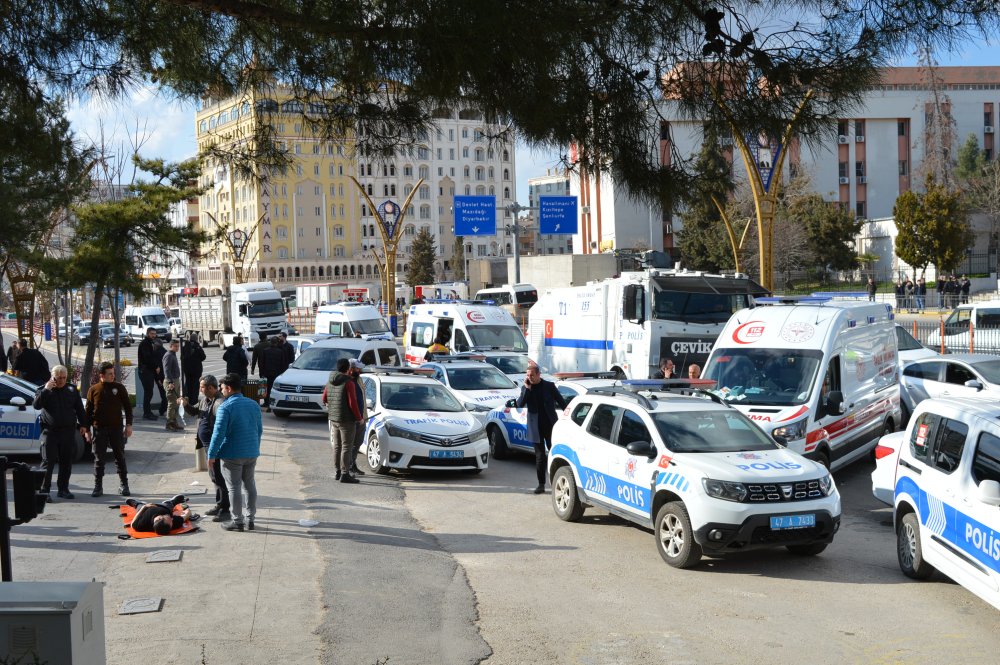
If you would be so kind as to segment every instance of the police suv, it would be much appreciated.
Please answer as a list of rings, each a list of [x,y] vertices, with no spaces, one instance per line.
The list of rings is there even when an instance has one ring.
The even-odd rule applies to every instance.
[[[393,469],[445,469],[464,470],[478,473],[488,467],[489,447],[484,429],[449,389],[429,376],[430,372],[422,369],[391,367],[369,367],[361,375],[369,417],[362,450],[372,471],[383,475]]]
[[[506,459],[513,451],[534,452],[534,444],[527,440],[527,408],[516,408],[512,399],[503,406],[494,409],[488,413],[486,428],[492,456],[497,459]],[[586,393],[590,388],[615,385],[617,381],[614,374],[609,372],[571,372],[554,374],[556,388],[567,402],[579,395]]]
[[[903,574],[916,579],[926,579],[935,568],[1000,610],[1000,444],[1000,408],[996,402],[964,397],[926,400],[917,405],[907,430],[883,437],[877,449],[878,465],[872,476],[875,496],[885,501],[887,492],[894,509],[898,562]]]
[[[823,551],[839,528],[841,511],[840,496],[828,471],[821,465],[776,444],[744,415],[717,397],[686,388],[691,383],[683,380],[653,381],[624,381],[622,386],[595,388],[573,400],[554,428],[549,462],[553,507],[558,517],[569,522],[579,520],[587,506],[595,506],[654,530],[658,552],[669,565],[683,569],[697,564],[703,554],[716,555],[764,547],[784,546],[797,555],[815,555]]]

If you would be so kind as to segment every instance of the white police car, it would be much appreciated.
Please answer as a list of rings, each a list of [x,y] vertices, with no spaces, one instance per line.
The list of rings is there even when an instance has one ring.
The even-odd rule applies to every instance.
[[[935,568],[1000,610],[1000,470],[1000,406],[996,402],[963,397],[926,400],[917,405],[905,435],[891,440],[885,436],[879,445],[894,444],[897,449],[883,456],[884,460],[896,459],[893,498],[898,563],[903,573],[915,579],[928,578]]]
[[[392,469],[414,469],[423,470],[450,469],[480,472],[488,467],[489,447],[485,431],[479,422],[462,404],[450,390],[429,376],[425,369],[374,367],[365,369],[361,376],[369,417],[362,449],[370,468],[376,473],[387,473]]]
[[[566,521],[578,521],[587,506],[595,506],[654,530],[659,553],[670,566],[685,568],[697,564],[703,554],[716,555],[764,547],[785,546],[794,554],[813,555],[823,552],[840,526],[841,504],[834,482],[824,467],[776,444],[746,417],[722,402],[684,393],[685,381],[624,381],[622,386],[592,389],[574,400],[554,428],[549,463],[553,506],[557,516]]]
[[[497,368],[516,383],[523,378],[531,361],[525,353],[515,351],[509,348],[495,347],[474,347],[468,352],[457,352],[456,356],[480,359]]]
[[[533,443],[527,440],[527,408],[517,408],[508,402],[504,406],[496,408],[489,412],[486,427],[492,457],[496,459],[506,459],[513,451],[534,452]],[[597,373],[571,372],[573,373],[557,373],[547,379],[555,379],[555,385],[562,396],[568,402],[578,395],[586,393],[590,388],[613,385],[617,383],[614,373]]]
[[[330,375],[340,358],[359,359],[364,365],[397,365],[401,363],[399,349],[393,341],[381,339],[338,338],[316,340],[298,356],[285,372],[276,378],[270,397],[270,407],[275,417],[286,417],[293,413],[321,414],[327,412],[322,400],[322,394]]]
[[[503,406],[508,400],[517,398],[519,391],[518,386],[500,370],[482,360],[459,356],[436,356],[432,362],[426,362],[421,365],[422,369],[432,370],[431,376],[450,388],[466,407],[471,412],[485,425],[490,410]]]
[[[0,374],[0,454],[9,455],[28,455],[41,454],[41,440],[40,411],[34,409],[32,405],[38,386],[19,378],[5,374]],[[77,433],[76,440],[75,461],[82,459],[87,450],[86,444],[82,436]]]

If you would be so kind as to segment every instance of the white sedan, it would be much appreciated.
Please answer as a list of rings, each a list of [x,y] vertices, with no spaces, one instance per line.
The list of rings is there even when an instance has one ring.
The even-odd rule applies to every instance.
[[[451,389],[471,412],[485,425],[490,411],[503,405],[510,399],[516,399],[519,394],[519,387],[507,376],[494,366],[481,361],[464,359],[459,357],[438,358],[433,361],[424,363],[421,368],[433,371],[433,377]]]
[[[489,457],[489,446],[484,428],[447,387],[423,374],[424,370],[376,367],[365,371],[361,376],[369,417],[362,450],[372,471],[381,475],[393,470],[462,470],[477,473],[487,468]]]

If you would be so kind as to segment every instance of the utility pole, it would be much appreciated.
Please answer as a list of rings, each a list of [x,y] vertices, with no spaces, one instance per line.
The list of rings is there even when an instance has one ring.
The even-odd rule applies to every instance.
[[[514,223],[505,225],[505,230],[509,233],[513,232],[514,236],[515,277],[513,283],[520,283],[520,249],[519,244],[520,234],[522,230],[526,230],[530,227],[520,225],[518,216],[521,212],[528,211],[537,211],[538,207],[524,206],[517,202],[515,202],[504,207],[504,211],[511,213],[513,216]]]

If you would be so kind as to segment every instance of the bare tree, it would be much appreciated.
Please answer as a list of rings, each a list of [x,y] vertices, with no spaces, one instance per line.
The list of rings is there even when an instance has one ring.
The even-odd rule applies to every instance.
[[[928,46],[923,46],[919,52],[920,67],[928,93],[925,103],[923,142],[924,158],[914,170],[914,182],[926,182],[928,176],[932,176],[934,181],[940,184],[949,192],[956,188],[955,172],[955,148],[958,144],[956,124],[951,112],[951,101],[937,68],[932,49]]]

